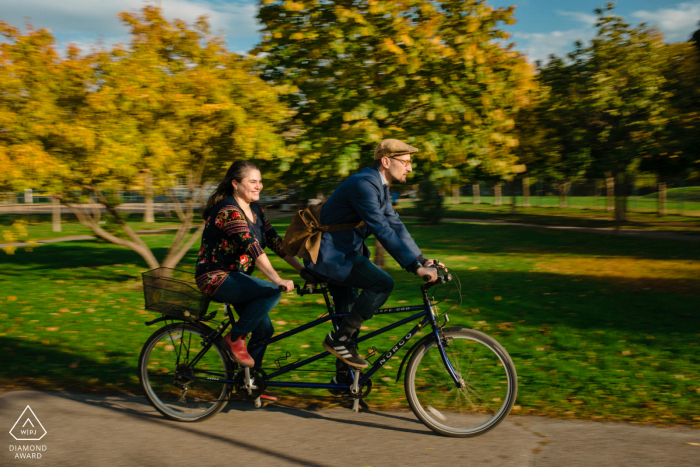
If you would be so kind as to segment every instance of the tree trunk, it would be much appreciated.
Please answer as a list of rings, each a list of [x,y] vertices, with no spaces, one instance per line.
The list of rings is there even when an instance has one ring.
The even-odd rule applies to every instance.
[[[153,182],[151,173],[147,172],[145,179],[145,206],[144,217],[143,221],[146,223],[155,223],[154,215],[153,196],[152,182]]]
[[[502,204],[502,184],[499,182],[494,185],[494,205],[497,206],[501,206]]]
[[[375,238],[375,249],[374,262],[376,266],[385,271],[385,250],[379,240]]]
[[[52,232],[62,232],[61,219],[61,207],[59,197],[55,194],[52,198]]]
[[[516,196],[516,192],[515,188],[517,182],[514,181],[510,182],[511,190],[511,213],[515,213],[516,211],[517,203]]]
[[[658,217],[662,217],[667,215],[667,187],[665,182],[658,182]]]
[[[614,209],[615,185],[615,179],[609,172],[606,176],[606,197],[607,197],[606,201],[607,211],[611,213]]]
[[[559,205],[560,209],[564,209],[568,207],[568,202],[567,198],[568,194],[571,184],[572,183],[568,181],[559,184],[558,189],[559,187]]]
[[[522,180],[523,197],[523,201],[522,206],[525,207],[530,207],[530,186],[529,175],[525,174],[524,174]]]
[[[460,204],[460,197],[459,199],[460,193],[460,186],[457,184],[453,184],[452,187],[452,204]]]
[[[481,201],[480,198],[480,185],[478,184],[474,184],[472,185],[473,193],[473,204],[475,205],[479,205]]]

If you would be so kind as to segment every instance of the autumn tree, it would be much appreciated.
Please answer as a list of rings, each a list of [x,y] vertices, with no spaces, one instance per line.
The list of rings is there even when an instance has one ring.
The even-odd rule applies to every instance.
[[[665,57],[662,70],[665,80],[663,89],[669,97],[669,103],[661,116],[667,123],[653,146],[642,157],[640,169],[655,174],[658,180],[658,216],[666,215],[666,193],[668,181],[685,176],[693,166],[700,166],[700,86],[696,80],[700,72],[700,56],[691,43],[678,42],[664,46]]]
[[[609,171],[615,179],[616,205],[615,210],[617,223],[626,219],[627,200],[631,179],[638,169],[643,155],[657,152],[661,133],[665,130],[666,120],[662,117],[668,106],[668,95],[665,91],[663,73],[664,45],[662,36],[657,30],[641,25],[635,28],[625,22],[623,18],[614,15],[614,3],[607,3],[605,7],[596,9],[597,19],[597,34],[587,51],[589,57],[587,82],[586,115],[590,146],[595,167],[600,171]]]
[[[586,109],[589,84],[588,80],[586,53],[581,43],[577,43],[575,50],[564,59],[554,56],[546,65],[541,67],[539,75],[539,83],[543,88],[538,100],[537,115],[539,124],[546,134],[546,147],[540,149],[540,158],[537,162],[543,178],[554,183],[558,187],[561,208],[567,208],[567,195],[573,182],[578,178],[584,176],[591,162],[590,148],[587,143],[586,125],[582,125],[582,116],[586,115]]]
[[[204,225],[195,218],[193,196],[183,205],[173,196],[181,225],[161,262],[129,226],[117,207],[116,191],[142,182],[145,172],[153,177],[154,186],[167,190],[178,179],[185,179],[191,194],[195,194],[207,177],[218,179],[234,158],[254,158],[264,164],[285,157],[285,143],[277,133],[277,122],[286,117],[286,110],[278,101],[276,91],[256,77],[252,60],[226,51],[221,38],[212,36],[206,19],[200,18],[192,28],[182,21],[166,22],[157,8],[145,7],[140,14],[122,13],[121,20],[132,29],[130,44],[81,56],[74,46],[63,59],[56,53],[53,39],[47,31],[30,31],[25,35],[3,23],[3,31],[8,41],[0,46],[1,73],[12,83],[2,95],[0,154],[3,164],[13,168],[11,175],[2,181],[14,188],[31,186],[62,194],[62,200],[83,224],[107,241],[130,248],[142,256],[150,267],[174,267],[200,236]],[[88,212],[79,205],[89,193],[103,204],[119,228],[111,232],[97,222],[97,213]]]
[[[256,50],[260,55],[264,79],[286,89],[285,100],[296,113],[289,123],[290,133],[296,133],[297,158],[290,173],[303,174],[312,190],[328,191],[337,181],[371,160],[371,152],[380,140],[391,137],[403,140],[421,149],[416,169],[420,177],[436,182],[442,177],[453,177],[452,183],[462,182],[461,174],[471,166],[480,165],[487,173],[508,176],[516,160],[511,149],[518,144],[512,133],[513,123],[512,115],[520,103],[518,80],[525,71],[526,61],[504,43],[508,36],[499,25],[514,23],[513,7],[493,9],[485,0],[404,0],[393,2],[370,0],[332,2],[263,0],[259,12],[259,18],[264,28],[262,42]]]

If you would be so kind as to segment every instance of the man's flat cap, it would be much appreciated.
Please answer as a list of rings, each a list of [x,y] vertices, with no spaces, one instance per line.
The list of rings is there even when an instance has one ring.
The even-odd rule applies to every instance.
[[[383,157],[389,157],[406,154],[413,154],[419,151],[418,149],[396,139],[385,139],[378,144],[374,153],[374,159],[377,160]]]

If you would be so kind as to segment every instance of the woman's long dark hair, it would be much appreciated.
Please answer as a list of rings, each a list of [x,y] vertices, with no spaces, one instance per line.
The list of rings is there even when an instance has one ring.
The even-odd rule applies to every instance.
[[[214,206],[224,199],[233,195],[233,191],[232,181],[235,180],[240,184],[249,170],[259,170],[259,167],[255,163],[248,161],[235,161],[229,168],[225,176],[214,191],[210,196],[203,212],[203,218],[206,220]]]

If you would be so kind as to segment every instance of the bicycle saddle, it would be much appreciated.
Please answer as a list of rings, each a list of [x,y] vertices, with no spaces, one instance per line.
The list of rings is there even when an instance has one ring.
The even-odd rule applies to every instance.
[[[300,276],[308,283],[317,285],[329,283],[330,279],[322,275],[310,270],[306,268],[302,268],[300,272]]]

